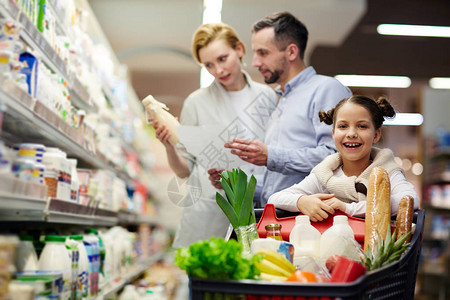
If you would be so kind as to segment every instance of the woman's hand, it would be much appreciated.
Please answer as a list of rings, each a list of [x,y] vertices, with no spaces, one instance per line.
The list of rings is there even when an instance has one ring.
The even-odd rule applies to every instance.
[[[169,141],[169,137],[170,139],[171,135],[169,131],[166,127],[167,126],[163,125],[159,126],[157,119],[152,122],[152,126],[154,127],[157,139],[167,148],[174,148],[174,147]]]
[[[236,155],[240,158],[245,161],[259,166],[262,165],[267,165],[268,150],[266,145],[260,141],[256,140],[252,140],[238,139],[234,138],[232,142],[226,142],[223,147],[232,149],[231,153]]]
[[[329,214],[334,214],[335,211],[333,207],[332,207],[324,202],[334,197],[334,194],[315,194],[313,195],[302,195],[297,201],[297,206],[300,211],[304,214],[309,216],[311,221],[315,222],[324,220],[328,218]]]
[[[217,189],[222,189],[222,187],[219,181],[221,177],[221,173],[225,170],[218,170],[214,168],[208,169],[209,179],[210,180],[212,185]]]

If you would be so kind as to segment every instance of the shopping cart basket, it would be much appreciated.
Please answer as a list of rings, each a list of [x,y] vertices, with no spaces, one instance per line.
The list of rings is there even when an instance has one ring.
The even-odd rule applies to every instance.
[[[220,299],[227,300],[235,299],[258,300],[267,300],[340,299],[414,299],[414,291],[422,240],[425,214],[423,210],[417,210],[414,215],[415,230],[408,247],[401,259],[384,267],[367,273],[353,282],[347,283],[313,283],[273,282],[254,280],[218,280],[190,278],[189,286],[192,300]]]

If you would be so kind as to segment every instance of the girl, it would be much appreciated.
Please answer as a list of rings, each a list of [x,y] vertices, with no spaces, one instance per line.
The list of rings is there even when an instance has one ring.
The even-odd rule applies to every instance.
[[[200,26],[194,35],[192,49],[194,57],[216,79],[209,87],[196,90],[185,100],[180,117],[180,124],[197,126],[206,125],[221,125],[225,129],[237,122],[254,134],[257,139],[264,139],[265,124],[277,102],[277,97],[275,93],[270,87],[253,81],[247,73],[243,71],[241,63],[245,50],[244,44],[240,41],[234,30],[226,24],[218,23],[216,24],[207,24]],[[191,204],[183,208],[182,217],[173,243],[173,247],[185,247],[194,241],[206,239],[212,236],[225,237],[229,226],[229,221],[215,201],[216,190],[211,183],[209,177],[214,181],[219,178],[221,170],[216,170],[200,159],[186,152],[182,144],[178,144],[176,148],[168,142],[170,135],[165,126],[159,126],[155,121],[153,125],[156,130],[156,135],[165,147],[170,167],[178,177],[189,178],[188,185],[190,189],[182,202]],[[249,175],[258,173],[263,174],[264,168],[250,165],[241,168]],[[221,186],[215,181],[216,189]]]
[[[406,195],[414,197],[414,208],[417,209],[419,205],[418,197],[412,184],[407,182],[402,167],[395,163],[392,151],[388,149],[379,149],[372,146],[380,140],[381,134],[381,128],[385,116],[394,117],[395,113],[393,108],[385,98],[381,97],[376,100],[363,96],[353,96],[342,100],[334,108],[327,112],[319,111],[320,121],[333,126],[332,136],[338,152],[327,157],[312,170],[310,174],[301,182],[272,195],[267,203],[273,203],[276,207],[290,211],[299,211],[309,216],[312,221],[321,221],[326,218],[336,210],[340,210],[352,216],[364,216],[366,209],[366,189],[371,170],[377,166],[383,167],[389,174],[391,186],[391,214],[396,216],[401,198]]]

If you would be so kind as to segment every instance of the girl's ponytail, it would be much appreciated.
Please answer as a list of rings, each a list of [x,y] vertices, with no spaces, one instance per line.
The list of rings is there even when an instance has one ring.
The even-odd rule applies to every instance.
[[[320,122],[323,122],[328,125],[332,125],[333,124],[333,120],[334,112],[335,109],[333,108],[327,112],[323,111],[319,111],[319,118]]]
[[[384,116],[393,118],[395,115],[396,114],[394,109],[389,102],[386,97],[382,96],[380,96],[376,101],[377,104],[381,111],[383,115]]]

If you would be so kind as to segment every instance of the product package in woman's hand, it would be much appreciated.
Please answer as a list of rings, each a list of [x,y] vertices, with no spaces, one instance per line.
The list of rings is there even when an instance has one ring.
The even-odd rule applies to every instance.
[[[173,145],[177,144],[179,140],[177,128],[180,124],[174,116],[168,112],[168,108],[165,104],[158,101],[151,95],[148,95],[142,102],[145,108],[146,116],[147,123],[151,124],[154,120],[158,120],[158,126],[164,125],[169,131],[171,135],[169,142]]]

